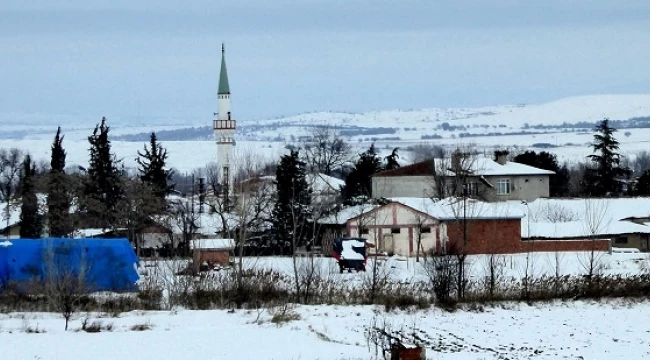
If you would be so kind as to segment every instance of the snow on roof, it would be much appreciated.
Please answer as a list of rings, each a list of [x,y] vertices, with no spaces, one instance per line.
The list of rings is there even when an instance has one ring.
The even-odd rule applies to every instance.
[[[532,166],[510,161],[507,161],[502,165],[490,157],[486,156],[477,156],[472,167],[476,175],[490,176],[507,175],[552,175],[556,172],[537,168]]]
[[[433,200],[429,198],[389,198],[388,200],[402,204],[429,215],[439,220],[455,220],[464,218],[477,220],[498,219],[520,219],[526,215],[519,207],[503,202],[485,202],[473,199],[466,199],[464,202],[462,198],[447,198],[440,200]]]
[[[361,215],[378,207],[380,205],[370,204],[361,204],[363,205],[358,205],[346,207],[335,213],[331,215],[322,218],[318,220],[318,223],[322,224],[339,225],[343,225],[350,219]]]
[[[0,242],[0,247],[6,247],[14,245],[9,241],[5,241],[7,240]]]
[[[437,219],[443,221],[462,219],[464,215],[468,219],[484,220],[491,219],[519,219],[524,218],[525,214],[520,207],[504,202],[492,203],[469,199],[463,205],[463,200],[459,198],[448,198],[441,200],[433,200],[429,198],[389,198],[388,201],[399,203]],[[337,213],[324,218],[319,221],[322,224],[334,224],[343,225],[350,219],[354,218],[373,210],[381,205],[369,204],[364,204],[345,208]]]
[[[320,193],[330,191],[334,191],[338,192],[345,184],[344,180],[321,173],[310,174],[312,173],[306,175],[306,181],[309,186],[311,186],[313,192]],[[268,182],[274,183],[277,178],[273,175],[265,175],[263,176],[258,176],[249,178],[241,181],[241,183]]]
[[[317,193],[325,192],[329,190],[338,191],[345,185],[345,181],[322,173],[315,174],[307,174],[307,181],[310,185],[313,191]]]
[[[76,238],[84,238],[93,237],[105,234],[114,231],[114,230],[119,231],[125,231],[128,229],[124,228],[119,228],[115,229],[109,228],[86,228],[82,229],[79,229],[75,231],[74,230],[73,237]]]
[[[514,207],[520,207],[526,216],[522,221],[522,238],[568,238],[636,233],[650,233],[650,226],[625,220],[627,218],[646,218],[650,216],[650,198],[638,197],[639,198],[585,199],[574,198],[570,199],[538,199],[528,203],[520,201],[507,201]]]
[[[235,243],[234,239],[198,239],[191,241],[190,245],[192,249],[201,249],[222,250],[231,250],[235,248]]]
[[[512,176],[535,175],[553,175],[554,171],[545,170],[516,162],[508,161],[503,164],[499,163],[489,156],[483,155],[472,155],[470,160],[466,161],[467,167],[471,168],[472,175],[481,176]],[[391,170],[384,171],[374,175],[379,177],[390,176],[431,176],[437,173],[447,176],[453,176],[454,172],[450,170],[450,158],[443,159],[437,158],[432,160],[428,160]]]

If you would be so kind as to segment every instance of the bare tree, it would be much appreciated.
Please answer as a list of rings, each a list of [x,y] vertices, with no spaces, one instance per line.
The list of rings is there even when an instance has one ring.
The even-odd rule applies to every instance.
[[[609,201],[606,199],[584,199],[584,212],[583,225],[584,231],[588,236],[590,240],[590,247],[586,255],[581,257],[580,262],[587,273],[586,275],[591,287],[591,280],[594,276],[599,274],[603,266],[603,252],[596,249],[597,245],[598,237],[606,231],[610,224],[611,220],[608,216],[609,208]]]
[[[0,202],[6,203],[5,210],[2,215],[8,229],[10,223],[11,213],[17,207],[16,198],[20,192],[19,188],[22,165],[24,154],[22,150],[16,148],[12,148],[8,150],[4,149],[0,149]],[[9,232],[7,232],[7,237],[9,237]]]
[[[170,209],[167,227],[171,230],[172,236],[172,248],[176,249],[183,256],[188,256],[190,252],[190,245],[196,234],[199,227],[199,219],[200,215],[195,206],[198,202],[193,195],[190,198],[184,197],[174,199],[170,203]],[[180,244],[173,244],[174,239],[172,234],[176,232],[181,234]],[[183,245],[177,247],[176,245]]]
[[[272,182],[261,178],[266,166],[264,159],[257,157],[252,151],[244,151],[236,153],[231,160],[231,164],[237,175],[232,185],[234,201],[232,206],[226,207],[222,197],[216,196],[209,201],[209,209],[218,219],[222,237],[236,239],[236,254],[235,289],[235,296],[233,300],[239,309],[243,306],[245,286],[246,286],[244,276],[247,266],[244,261],[245,249],[251,237],[265,232],[269,226],[269,218],[275,197],[275,193]],[[218,180],[218,174],[212,177],[208,170],[208,186],[213,186],[214,180]]]
[[[330,175],[344,164],[352,159],[352,154],[351,147],[342,136],[339,129],[329,125],[320,126],[314,127],[312,132],[307,141],[304,142],[302,146],[304,150],[303,152],[308,168],[311,172],[318,172]]]
[[[90,267],[85,256],[85,252],[83,246],[70,244],[55,246],[53,245],[47,246],[44,254],[44,263],[46,268],[46,272],[44,281],[45,293],[53,309],[61,313],[65,320],[65,330],[68,331],[69,321],[80,305],[83,298],[87,296],[91,291],[91,286],[88,277]]]
[[[478,162],[471,147],[461,148],[459,147],[449,156],[440,159],[436,159],[434,163],[433,180],[432,186],[433,190],[432,199],[440,199],[448,196],[454,198],[447,204],[454,220],[447,223],[447,231],[452,231],[458,236],[447,250],[447,253],[455,255],[458,268],[456,272],[457,276],[456,290],[458,299],[463,299],[467,282],[466,263],[468,253],[472,220],[476,212],[482,211],[480,203],[473,199],[485,197],[486,187],[479,185],[479,171],[481,166]]]

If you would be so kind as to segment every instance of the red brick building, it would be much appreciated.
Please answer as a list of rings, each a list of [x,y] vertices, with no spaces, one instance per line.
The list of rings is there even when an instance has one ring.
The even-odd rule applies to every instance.
[[[424,198],[394,198],[384,205],[366,206],[351,209],[324,220],[324,224],[331,225],[340,224],[342,236],[366,238],[370,242],[376,244],[378,251],[404,256],[413,256],[433,251],[437,253],[502,254],[543,251],[586,251],[590,250],[607,251],[610,247],[609,239],[587,240],[589,239],[522,240],[522,219],[525,215],[520,207],[507,202],[490,203],[469,199],[464,200],[452,198],[436,201]]]

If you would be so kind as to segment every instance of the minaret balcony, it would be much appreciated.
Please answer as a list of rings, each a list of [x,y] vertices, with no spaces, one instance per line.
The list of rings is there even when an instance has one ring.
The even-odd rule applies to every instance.
[[[213,120],[213,129],[216,130],[235,130],[236,128],[236,120]]]

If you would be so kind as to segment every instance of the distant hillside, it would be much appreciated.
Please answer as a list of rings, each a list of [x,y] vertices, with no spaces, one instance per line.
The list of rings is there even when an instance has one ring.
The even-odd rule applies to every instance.
[[[257,121],[240,121],[236,135],[240,140],[255,141],[277,141],[292,142],[308,138],[316,126],[336,126],[348,141],[362,142],[367,141],[416,141],[438,139],[457,139],[504,136],[590,132],[599,121],[606,117],[611,119],[613,127],[621,129],[650,128],[650,95],[598,95],[567,98],[543,104],[491,106],[476,108],[437,108],[414,110],[392,110],[355,113],[321,112],[307,113],[289,117]],[[213,138],[210,126],[163,130],[157,133],[161,140],[170,141],[208,140]],[[132,141],[146,141],[149,133],[135,133],[116,136],[115,140]]]

